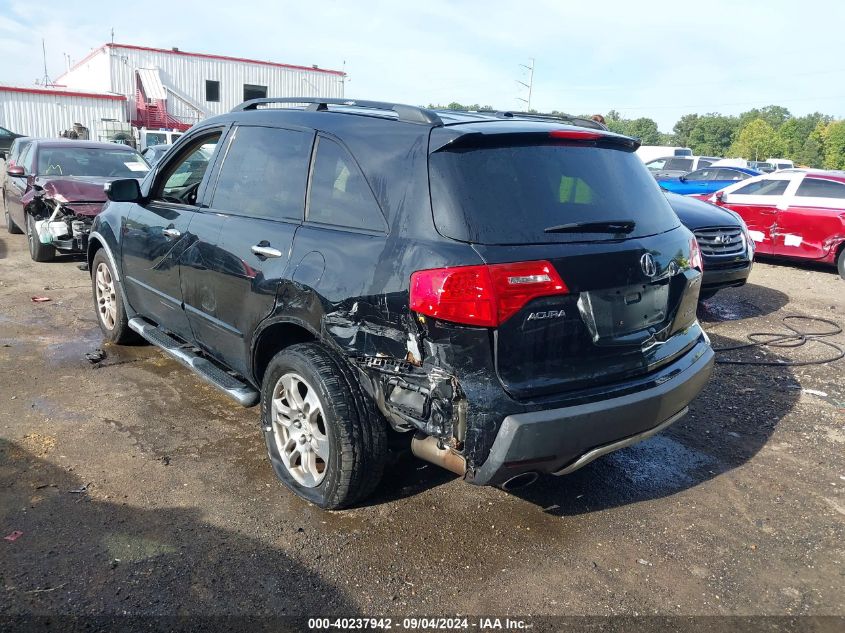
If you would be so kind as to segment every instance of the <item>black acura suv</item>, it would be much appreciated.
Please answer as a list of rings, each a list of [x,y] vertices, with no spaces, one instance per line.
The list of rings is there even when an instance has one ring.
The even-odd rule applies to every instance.
[[[130,178],[105,185],[110,202],[92,226],[88,252],[95,306],[106,339],[120,344],[139,334],[244,405],[261,404],[261,427],[273,468],[284,485],[322,508],[347,507],[369,496],[381,478],[391,441],[407,440],[416,456],[447,468],[473,484],[514,485],[535,479],[539,473],[567,474],[606,453],[655,434],[683,416],[710,376],[714,354],[695,316],[703,268],[699,248],[635,153],[638,142],[581,121],[508,113],[458,113],[364,100],[256,99],[191,128],[141,183]]]

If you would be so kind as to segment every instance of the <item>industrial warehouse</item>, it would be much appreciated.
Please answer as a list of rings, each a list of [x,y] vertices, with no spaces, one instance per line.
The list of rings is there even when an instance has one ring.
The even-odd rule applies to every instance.
[[[343,97],[345,73],[341,71],[185,51],[108,43],[96,49],[53,81],[51,87],[34,87],[0,86],[0,126],[30,137],[49,137],[84,128],[92,140],[114,140],[117,133],[122,141],[131,134],[137,139],[139,130],[184,130],[205,118],[227,112],[240,103],[253,98],[306,96]]]

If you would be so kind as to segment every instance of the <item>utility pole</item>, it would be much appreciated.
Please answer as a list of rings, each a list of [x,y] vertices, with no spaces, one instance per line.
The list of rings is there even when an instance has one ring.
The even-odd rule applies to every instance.
[[[531,111],[531,103],[533,87],[533,77],[535,65],[535,59],[530,57],[530,65],[520,64],[518,65],[529,71],[529,76],[528,83],[518,80],[516,82],[528,89],[528,98],[524,99],[518,96],[518,100],[525,102],[527,105],[527,110]]]

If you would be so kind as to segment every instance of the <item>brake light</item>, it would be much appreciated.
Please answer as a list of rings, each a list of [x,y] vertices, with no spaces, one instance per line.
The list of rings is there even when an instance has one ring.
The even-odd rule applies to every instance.
[[[414,272],[411,276],[410,293],[410,309],[418,313],[451,322],[488,327],[496,327],[512,316],[529,302],[537,297],[568,294],[568,289],[553,266],[547,261],[526,262],[433,269]]]
[[[692,237],[690,241],[690,267],[698,269],[701,272],[703,272],[703,259],[699,245],[695,237]]]
[[[582,130],[553,130],[549,132],[549,136],[552,138],[572,140],[595,140],[604,136],[601,133],[592,131]]]

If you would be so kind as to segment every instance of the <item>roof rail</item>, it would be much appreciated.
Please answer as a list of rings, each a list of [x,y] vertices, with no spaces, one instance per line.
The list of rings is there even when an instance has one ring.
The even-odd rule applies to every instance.
[[[385,111],[392,111],[396,113],[400,121],[426,124],[434,126],[442,126],[443,122],[437,114],[427,109],[409,105],[386,102],[335,98],[303,97],[286,97],[284,98],[260,98],[247,101],[235,107],[231,112],[238,112],[258,109],[258,106],[268,104],[307,104],[310,111],[329,111],[329,105]]]
[[[556,120],[581,127],[586,127],[594,129],[608,130],[607,126],[588,118],[574,116],[562,113],[558,114],[551,114],[530,112],[508,111],[496,111],[493,115],[499,118],[526,118],[542,120]]]

